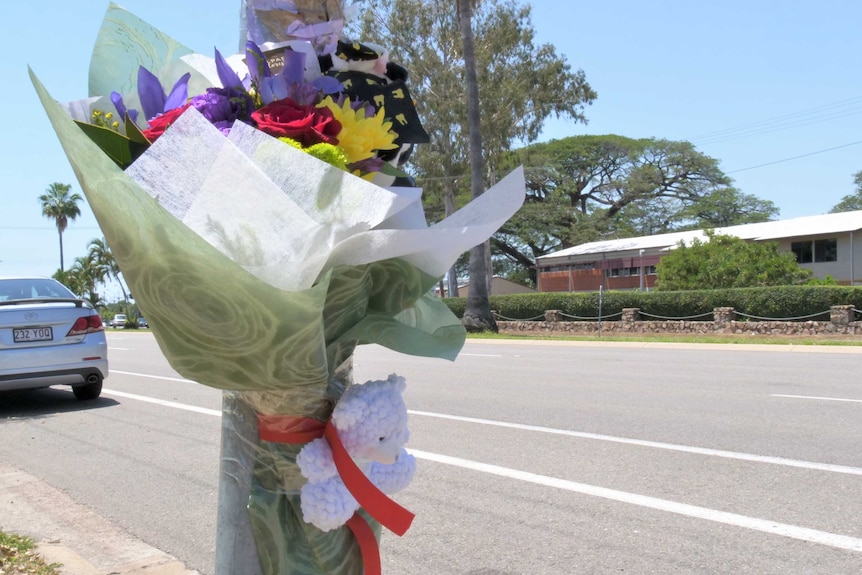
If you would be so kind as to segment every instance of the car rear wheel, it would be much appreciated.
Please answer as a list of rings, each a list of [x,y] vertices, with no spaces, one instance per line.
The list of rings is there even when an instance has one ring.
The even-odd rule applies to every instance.
[[[79,400],[91,400],[99,397],[102,389],[102,379],[98,378],[96,382],[85,384],[87,385],[75,386],[72,389],[75,397]]]

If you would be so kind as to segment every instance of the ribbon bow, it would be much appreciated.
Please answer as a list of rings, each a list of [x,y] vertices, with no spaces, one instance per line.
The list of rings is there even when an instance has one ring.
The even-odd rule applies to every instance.
[[[330,446],[336,468],[347,489],[363,509],[382,525],[401,537],[409,528],[415,515],[390,498],[376,487],[365,475],[352,459],[341,441],[337,431],[331,420],[325,423],[311,418],[258,414],[258,426],[260,439],[268,442],[297,444],[306,443],[323,436]],[[362,516],[356,513],[345,523],[357,539],[367,575],[381,575],[379,546],[371,528]]]

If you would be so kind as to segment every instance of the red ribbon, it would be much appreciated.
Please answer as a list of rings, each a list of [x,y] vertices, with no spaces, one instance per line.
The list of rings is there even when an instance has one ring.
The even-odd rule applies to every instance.
[[[375,534],[366,520],[359,513],[355,513],[347,522],[346,525],[354,535],[358,543],[363,563],[364,571],[365,575],[381,575],[382,571],[379,548]]]
[[[269,415],[257,414],[259,435],[261,440],[278,443],[299,444],[307,443],[324,435],[326,424],[318,420],[302,417],[290,417],[278,415]]]
[[[331,447],[336,467],[345,485],[360,505],[376,520],[391,531],[401,536],[408,530],[414,517],[412,513],[391,499],[376,487],[361,470],[352,459],[342,443],[331,420],[327,423],[324,435]]]
[[[352,459],[341,441],[331,420],[326,423],[310,418],[258,414],[258,428],[261,441],[296,444],[306,443],[323,436],[329,444],[333,454],[333,459],[340,476],[348,490],[361,506],[376,520],[391,531],[401,536],[408,530],[415,515],[394,501],[377,488],[365,475]],[[355,513],[346,524],[354,535],[360,548],[366,575],[381,575],[379,547],[372,529],[361,515]]]

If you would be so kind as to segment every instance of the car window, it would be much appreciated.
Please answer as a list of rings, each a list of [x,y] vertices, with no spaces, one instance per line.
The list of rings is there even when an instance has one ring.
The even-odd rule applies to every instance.
[[[0,279],[0,301],[36,298],[75,298],[74,294],[64,286],[55,280],[35,278],[31,279],[16,279]]]

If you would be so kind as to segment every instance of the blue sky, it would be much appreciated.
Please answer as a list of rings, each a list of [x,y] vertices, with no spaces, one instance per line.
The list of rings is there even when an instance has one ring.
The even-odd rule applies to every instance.
[[[587,110],[588,125],[553,119],[547,123],[543,140],[581,134],[613,134],[692,141],[700,151],[716,159],[743,192],[773,201],[780,209],[780,219],[825,213],[853,189],[852,177],[862,166],[862,79],[858,67],[862,50],[862,3],[852,0],[732,0],[693,2],[689,0],[617,1],[579,3],[539,0],[532,3],[538,42],[554,44],[574,68],[582,68],[599,97]],[[47,121],[26,73],[29,64],[58,101],[85,98],[90,55],[107,2],[99,0],[2,0],[0,44],[4,57],[0,66],[7,88],[0,92],[0,108],[5,114],[0,148],[0,275],[30,274],[51,275],[59,266],[58,237],[52,221],[42,217],[38,198],[52,182],[70,183],[78,193],[82,192]],[[210,55],[214,46],[229,54],[237,50],[239,0],[211,0],[205,3],[170,0],[125,0],[118,3],[195,50]],[[102,236],[88,206],[82,205],[83,216],[71,223],[64,236],[66,266],[85,253],[90,240]]]

